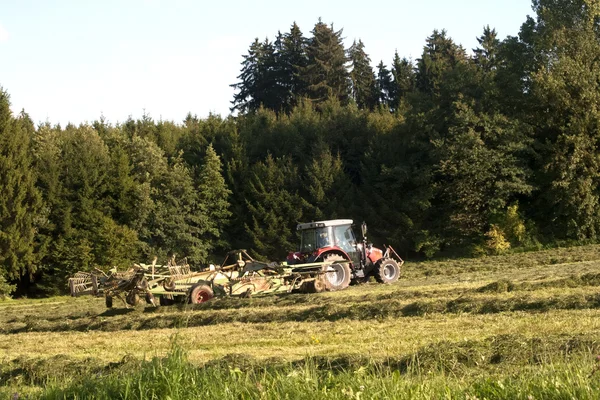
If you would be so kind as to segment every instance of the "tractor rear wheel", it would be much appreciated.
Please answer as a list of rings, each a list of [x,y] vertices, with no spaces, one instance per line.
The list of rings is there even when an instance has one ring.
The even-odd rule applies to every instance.
[[[324,261],[333,263],[322,267],[327,271],[323,276],[327,289],[331,291],[343,290],[349,286],[351,278],[351,271],[347,262],[342,263],[338,263],[334,261],[346,261],[343,257],[337,254],[330,254],[324,258]]]
[[[398,280],[400,275],[400,268],[395,260],[391,259],[383,259],[377,263],[374,273],[375,279],[380,283],[392,283]]]
[[[199,304],[207,301],[213,298],[214,296],[213,290],[207,285],[198,285],[193,287],[190,293],[190,303],[195,304]]]

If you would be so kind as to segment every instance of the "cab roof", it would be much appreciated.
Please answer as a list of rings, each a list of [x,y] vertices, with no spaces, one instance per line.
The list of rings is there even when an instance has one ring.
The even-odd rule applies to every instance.
[[[316,228],[332,226],[346,225],[350,225],[354,222],[350,219],[336,219],[334,220],[317,221],[306,223],[301,223],[297,225],[297,230],[302,230]]]

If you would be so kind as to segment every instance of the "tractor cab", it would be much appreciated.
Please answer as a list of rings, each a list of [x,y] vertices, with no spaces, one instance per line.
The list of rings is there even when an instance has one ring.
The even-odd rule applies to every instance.
[[[330,282],[330,287],[334,287],[338,290],[348,285],[351,279],[356,282],[366,281],[372,275],[380,283],[391,283],[396,281],[400,274],[400,267],[404,262],[398,255],[391,246],[385,246],[385,252],[369,243],[367,239],[367,227],[364,221],[361,227],[362,238],[358,241],[352,229],[353,220],[349,219],[338,219],[297,224],[297,228],[301,240],[298,251],[289,253],[286,261],[288,265],[296,265],[304,263],[333,262],[326,268],[338,268],[335,273],[328,272],[325,276]],[[335,263],[338,261],[346,261],[343,263]]]
[[[360,264],[360,254],[357,247],[360,243],[357,240],[352,229],[352,225],[353,221],[349,219],[341,219],[337,220],[333,220],[312,222],[299,224],[297,228],[300,234],[301,243],[298,253],[292,253],[298,257],[305,258],[311,261],[318,259],[323,253],[333,251],[342,251],[352,263]]]

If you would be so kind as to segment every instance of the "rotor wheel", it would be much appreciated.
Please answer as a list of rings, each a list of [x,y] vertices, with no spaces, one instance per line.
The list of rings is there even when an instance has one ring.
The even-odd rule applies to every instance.
[[[208,301],[214,297],[213,290],[207,285],[198,285],[193,287],[190,293],[190,303],[195,304],[199,304]]]
[[[349,285],[351,280],[352,274],[348,263],[339,263],[335,261],[346,261],[343,257],[337,254],[330,254],[325,257],[324,261],[333,263],[322,267],[326,271],[331,271],[323,274],[323,279],[328,290],[333,291],[346,289]]]
[[[324,278],[321,276],[313,280],[305,282],[301,285],[300,291],[306,293],[319,293],[323,292],[327,290],[327,285]]]
[[[127,295],[126,299],[126,303],[134,307],[138,305],[140,300],[139,294],[134,291],[132,291]]]
[[[400,275],[400,268],[395,260],[391,259],[384,259],[379,261],[375,268],[374,275],[377,282],[387,284],[395,282],[399,279]]]
[[[167,291],[172,291],[176,289],[176,285],[174,280],[172,278],[168,278],[164,280],[163,284],[163,288]]]
[[[152,305],[152,306],[156,306],[155,297],[151,292],[147,292],[145,295],[145,299],[146,303]]]

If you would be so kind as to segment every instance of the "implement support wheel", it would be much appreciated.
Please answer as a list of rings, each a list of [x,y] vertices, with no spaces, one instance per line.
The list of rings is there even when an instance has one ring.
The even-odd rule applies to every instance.
[[[199,304],[207,301],[213,298],[214,296],[213,290],[207,285],[198,285],[193,287],[190,293],[190,303],[195,304]]]

